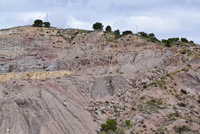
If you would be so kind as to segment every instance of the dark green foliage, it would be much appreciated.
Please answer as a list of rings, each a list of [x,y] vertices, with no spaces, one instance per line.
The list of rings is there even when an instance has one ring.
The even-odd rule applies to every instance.
[[[173,46],[171,45],[172,41],[173,40],[169,39],[167,40],[163,39],[162,42],[163,44],[164,42],[165,46],[169,47]]]
[[[116,37],[120,37],[120,30],[118,29],[114,31],[115,38]]]
[[[194,41],[193,41],[188,42],[194,44]]]
[[[181,107],[186,107],[186,104],[182,102],[177,104],[177,105]]]
[[[132,31],[126,30],[128,31],[125,31],[121,34],[124,35],[133,34]]]
[[[162,39],[162,44],[163,42],[165,46],[170,47],[172,46],[172,43],[180,41],[179,40],[179,38],[177,37],[173,38],[169,38],[166,40],[167,39]]]
[[[141,96],[140,99],[142,100],[146,98],[145,96]]]
[[[156,42],[160,42],[161,41],[156,38],[154,33],[152,33],[148,34],[144,32],[139,32],[138,35],[139,35],[146,38],[150,39],[150,41],[156,43]]]
[[[172,38],[173,40],[173,42],[175,42],[179,41],[179,38],[177,36],[176,38]]]
[[[107,31],[105,32],[112,32],[112,30],[111,26],[108,25],[105,30]]]
[[[150,38],[150,41],[156,43],[156,42],[160,42],[161,41],[156,38],[152,38],[151,40]]]
[[[114,35],[120,36],[120,32],[118,28],[117,30],[114,31]]]
[[[103,27],[102,23],[98,22],[97,21],[94,25],[93,23],[93,29],[96,30],[103,30],[104,25]]]
[[[45,22],[43,23],[45,27],[50,27],[51,23],[49,22]]]
[[[125,122],[126,126],[130,126],[131,124],[130,120],[125,120]]]
[[[179,115],[178,111],[174,112],[176,113],[169,114],[169,117],[180,117],[180,113]]]
[[[181,54],[186,54],[187,52],[187,50],[183,50],[182,49]]]
[[[109,130],[106,124],[101,124],[101,131],[105,131],[105,132]]]
[[[149,86],[145,84],[144,86],[143,84],[143,88],[147,88]]]
[[[101,131],[108,132],[106,131],[112,130],[110,131],[115,131],[117,128],[117,123],[115,119],[108,119],[106,122],[106,124],[101,124]]]
[[[151,33],[147,36],[151,39],[155,38],[155,34],[153,33]]]
[[[184,126],[174,126],[173,128],[175,131],[176,132],[180,134],[183,134],[181,133],[186,132],[192,130],[187,126],[183,125]]]
[[[36,21],[35,19],[33,26],[42,27],[43,25],[43,21],[38,19]]]
[[[187,42],[186,43],[189,41],[185,38],[181,38],[182,43],[183,42]]]
[[[148,38],[149,38],[148,34],[144,32],[139,32],[138,34],[143,37]]]

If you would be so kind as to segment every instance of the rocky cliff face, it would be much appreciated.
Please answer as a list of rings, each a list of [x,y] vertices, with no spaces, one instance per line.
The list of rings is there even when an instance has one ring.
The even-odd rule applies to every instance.
[[[95,134],[101,123],[105,122],[108,118],[115,118],[118,123],[118,127],[123,127],[127,133],[174,133],[180,131],[187,133],[199,133],[200,129],[200,95],[199,91],[200,87],[200,48],[198,45],[180,42],[169,48],[159,43],[153,43],[142,37],[135,35],[128,35],[116,39],[111,33],[98,32],[74,29],[40,28],[28,26],[0,30],[0,104],[0,133],[13,134]],[[131,120],[132,127],[126,127],[124,120]]]

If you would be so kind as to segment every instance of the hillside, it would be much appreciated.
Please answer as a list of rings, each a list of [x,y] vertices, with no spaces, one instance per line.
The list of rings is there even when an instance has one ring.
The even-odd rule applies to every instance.
[[[177,133],[194,134],[199,134],[200,128],[200,46],[192,43],[176,42],[171,47],[167,47],[161,43],[155,43],[146,38],[133,34],[131,34],[117,38],[111,33],[107,33],[102,31],[92,31],[76,29],[70,29],[46,28],[26,26],[0,30],[0,118],[0,133],[13,134],[96,134],[100,129],[101,124],[106,122],[109,117],[117,120],[118,124],[118,128],[123,128],[126,134],[160,134],[173,134]],[[130,126],[125,125],[125,120],[130,120]]]

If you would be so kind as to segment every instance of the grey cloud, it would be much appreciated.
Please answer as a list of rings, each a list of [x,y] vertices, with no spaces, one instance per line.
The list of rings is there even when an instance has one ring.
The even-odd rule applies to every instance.
[[[88,29],[90,24],[92,24],[98,21],[103,22],[105,26],[107,25],[111,25],[113,29],[128,30],[133,30],[133,32],[136,32],[136,26],[138,26],[140,30],[147,32],[153,32],[160,38],[167,38],[177,36],[181,37],[185,37],[200,43],[200,39],[197,37],[200,33],[198,27],[200,23],[200,8],[200,0],[139,0],[102,0],[100,1],[94,0],[31,0],[8,0],[0,3],[0,13],[1,17],[0,24],[0,28],[12,27],[13,26],[28,24],[32,24],[33,21],[39,17],[41,19],[45,19],[44,14],[49,13],[49,20],[52,24],[54,26],[62,28],[68,28],[72,27],[76,28]],[[20,17],[24,17],[24,13],[28,13],[27,19],[21,18]],[[31,17],[30,14],[34,14]],[[90,29],[93,27],[91,25]]]

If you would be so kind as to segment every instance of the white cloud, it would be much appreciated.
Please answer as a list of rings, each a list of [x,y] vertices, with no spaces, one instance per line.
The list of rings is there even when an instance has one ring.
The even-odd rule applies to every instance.
[[[132,16],[134,17],[127,18],[126,21],[128,25],[137,26],[139,27],[139,31],[158,31],[167,32],[177,30],[180,28],[180,24],[178,20],[171,18],[152,17],[150,16]]]
[[[60,6],[64,5],[68,3],[68,0],[43,0],[44,3],[50,5],[54,6],[59,5]]]
[[[84,21],[78,20],[71,15],[69,15],[67,23],[67,25],[71,27],[71,28],[86,29],[91,29],[92,25],[93,24]]]
[[[44,21],[45,21],[44,18],[46,17],[46,13],[40,12],[30,12],[28,13],[21,13],[18,15],[20,19],[26,22],[30,20],[40,19]]]

